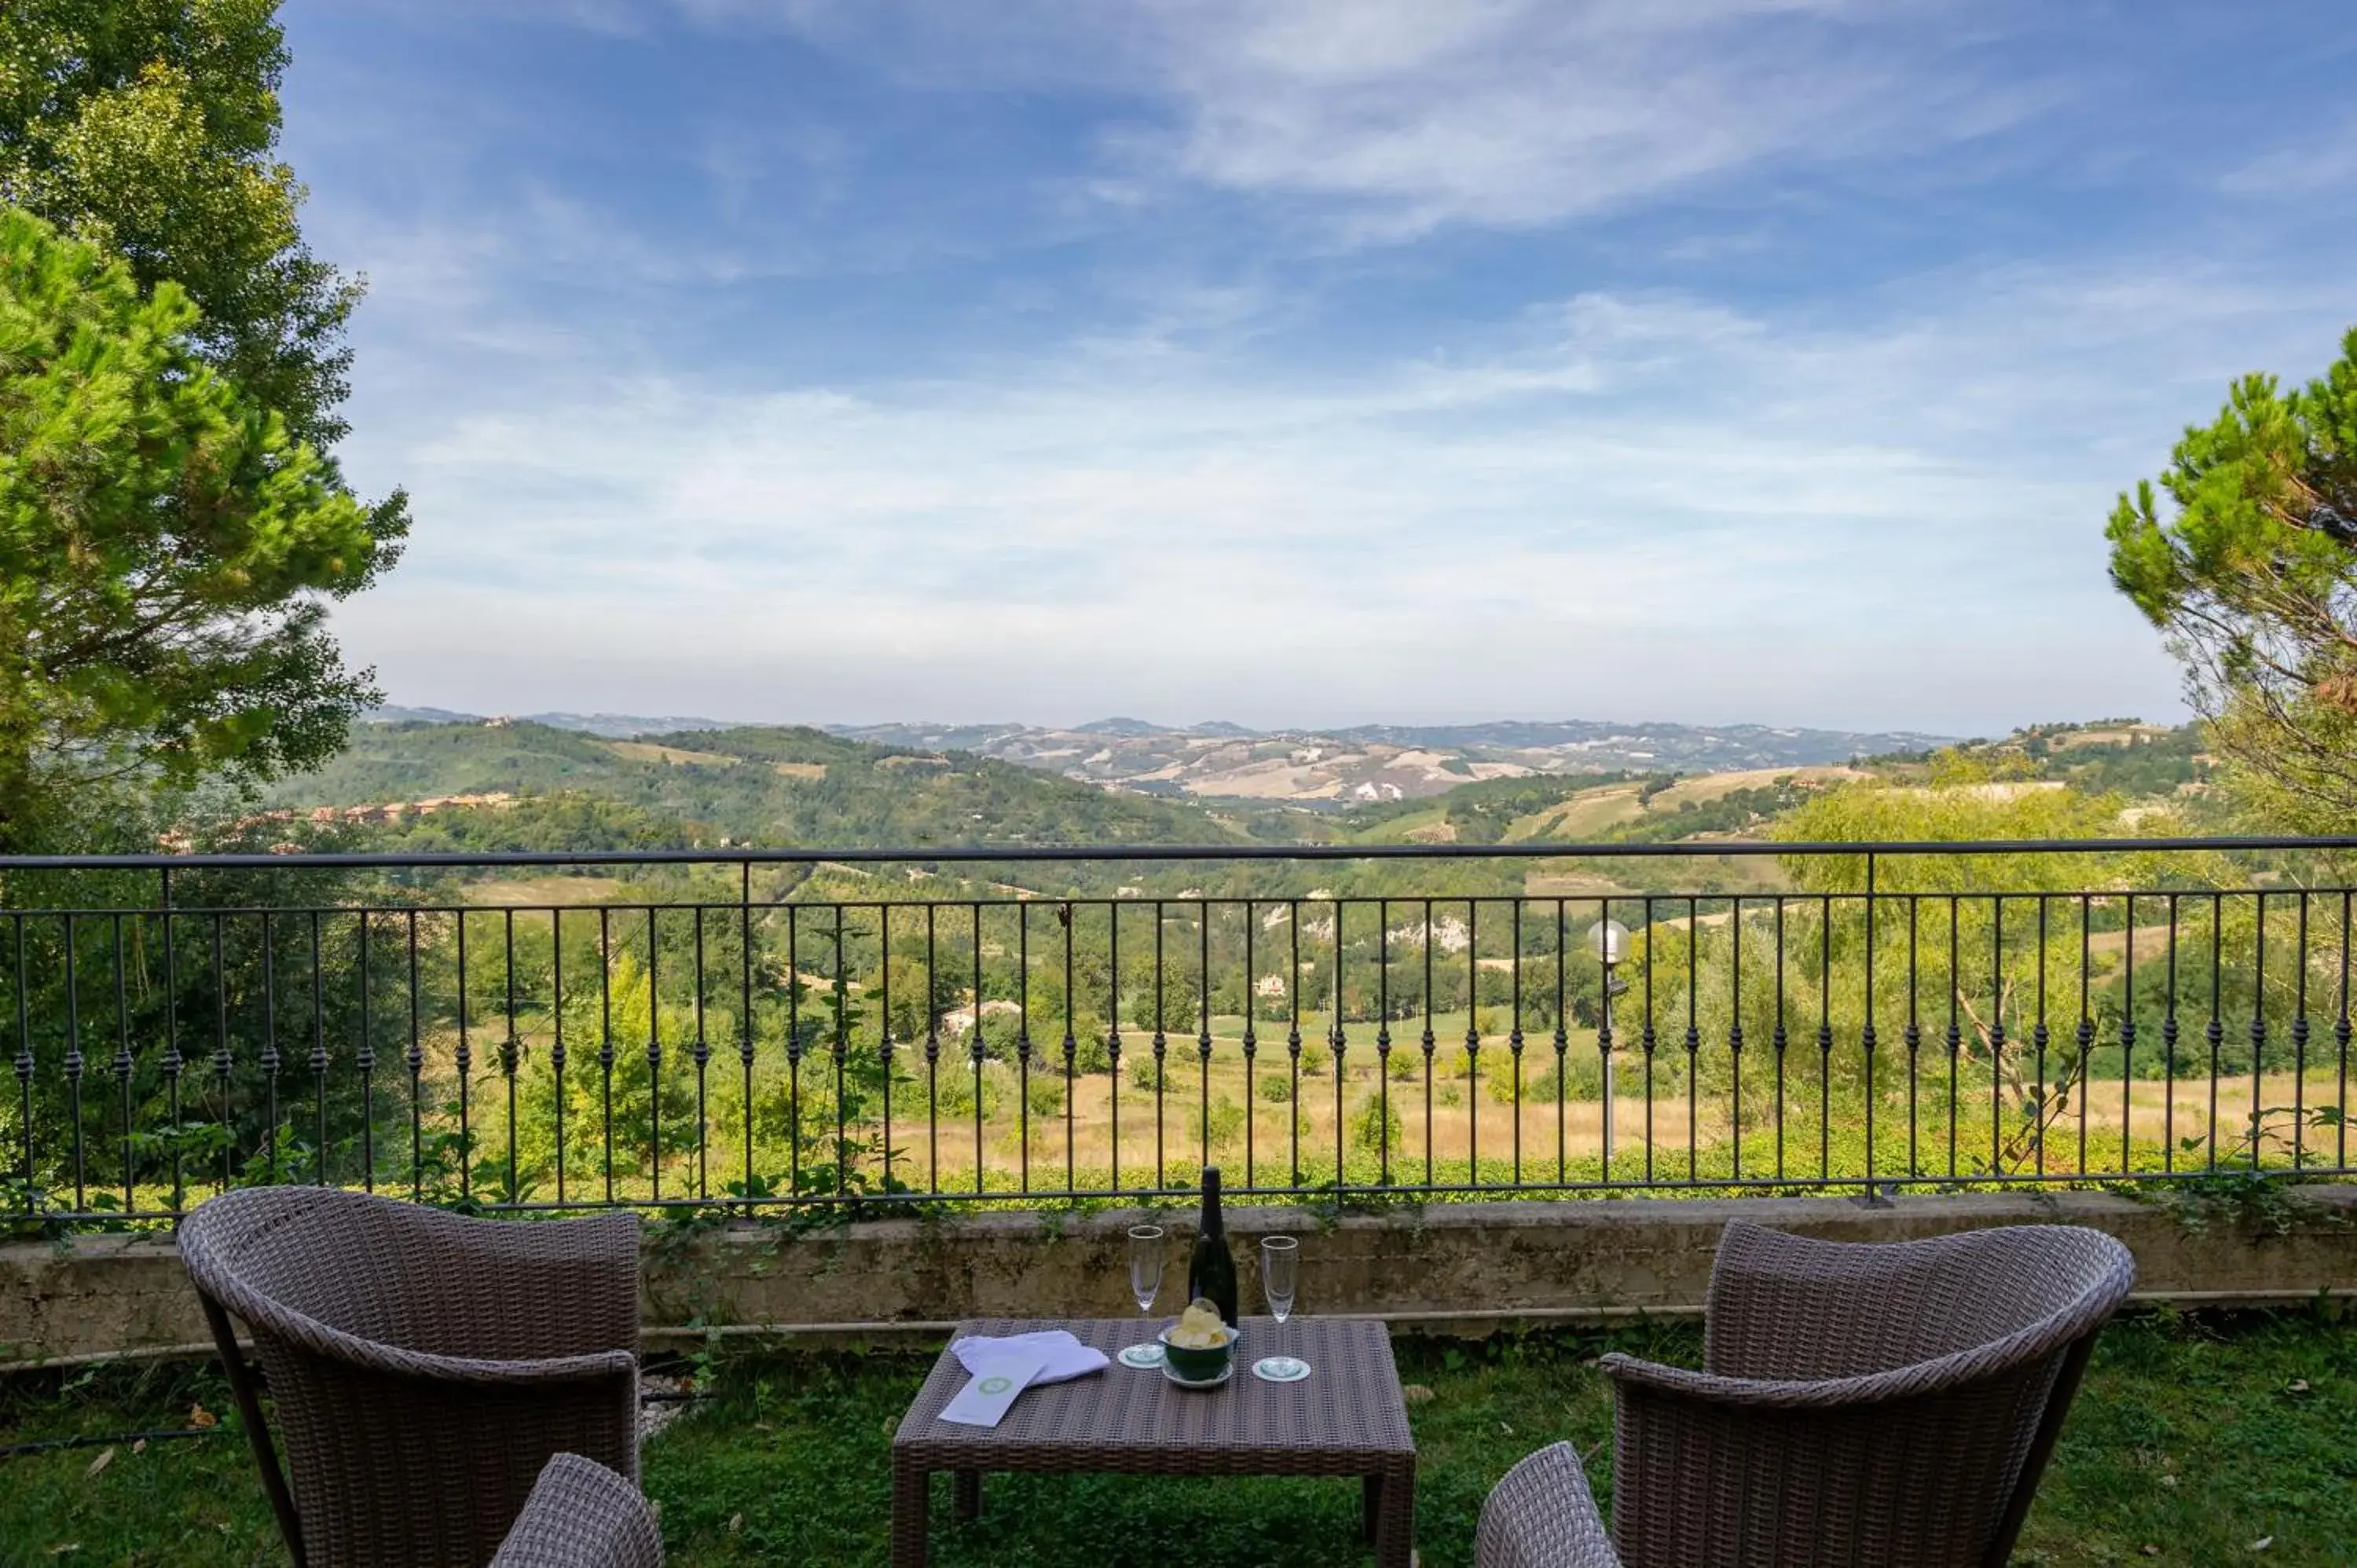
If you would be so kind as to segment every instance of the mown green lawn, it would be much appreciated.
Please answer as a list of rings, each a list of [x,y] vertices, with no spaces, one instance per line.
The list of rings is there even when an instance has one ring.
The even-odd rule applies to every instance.
[[[2357,1561],[2357,1318],[2321,1309],[2227,1316],[2132,1316],[2106,1331],[2016,1559],[2021,1563],[2349,1563]],[[882,1564],[886,1560],[888,1437],[927,1367],[924,1356],[775,1353],[737,1355],[707,1371],[705,1400],[647,1446],[645,1477],[679,1568],[760,1563]],[[950,1526],[946,1490],[937,1498],[934,1560],[949,1568],[1018,1563],[1053,1568],[1136,1563],[1223,1568],[1361,1563],[1355,1485],[1319,1481],[1158,1482],[1125,1477],[999,1477],[978,1525]],[[1690,1362],[1699,1348],[1692,1328],[1668,1326],[1603,1335],[1544,1334],[1464,1346],[1411,1339],[1398,1345],[1403,1378],[1435,1393],[1412,1408],[1421,1452],[1419,1548],[1431,1568],[1466,1564],[1480,1499],[1503,1469],[1534,1447],[1565,1437],[1581,1445],[1600,1491],[1609,1487],[1609,1394],[1587,1363],[1609,1347]],[[245,1564],[284,1562],[242,1438],[225,1427],[216,1436],[150,1444],[145,1450],[86,1448],[0,1459],[0,1563]],[[120,1369],[0,1382],[0,1445],[59,1435],[184,1425],[191,1403],[226,1412],[226,1391],[208,1370]]]

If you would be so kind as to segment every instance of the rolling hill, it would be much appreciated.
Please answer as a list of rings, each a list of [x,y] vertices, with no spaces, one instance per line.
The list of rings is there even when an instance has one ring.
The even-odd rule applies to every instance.
[[[269,802],[282,808],[336,808],[363,822],[385,817],[357,809],[466,797],[583,795],[637,813],[630,837],[672,823],[673,838],[683,843],[834,845],[1165,842],[1217,843],[1241,837],[1235,828],[1197,804],[1106,790],[980,757],[871,745],[809,729],[746,727],[617,739],[533,723],[490,722],[356,725],[348,751],[314,773],[282,782]]]

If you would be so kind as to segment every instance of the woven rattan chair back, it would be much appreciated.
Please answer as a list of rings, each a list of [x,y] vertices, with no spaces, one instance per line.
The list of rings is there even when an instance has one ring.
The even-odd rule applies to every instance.
[[[552,1455],[574,1452],[635,1481],[638,1224],[629,1214],[555,1223],[477,1220],[331,1188],[273,1188],[231,1192],[199,1206],[180,1226],[180,1250],[209,1317],[286,1541],[298,1564],[479,1568],[494,1554]],[[231,1335],[231,1315],[249,1326],[287,1455],[282,1477],[253,1377]]]
[[[1608,1356],[1617,1398],[1613,1537],[1626,1568],[1688,1568],[1705,1563],[1758,1568],[1815,1568],[1836,1562],[1886,1568],[2003,1568],[2097,1332],[2133,1285],[2134,1260],[2116,1240],[2083,1227],[2011,1227],[1905,1243],[1873,1245],[1818,1241],[1734,1222],[1721,1242],[1707,1304],[1705,1372],[1695,1373]]]

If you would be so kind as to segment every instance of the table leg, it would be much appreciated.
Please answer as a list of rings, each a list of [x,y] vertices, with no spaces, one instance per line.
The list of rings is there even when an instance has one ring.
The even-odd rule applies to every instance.
[[[970,1522],[979,1518],[982,1509],[982,1473],[974,1470],[953,1471],[954,1518],[961,1522]]]
[[[1371,1490],[1379,1497],[1375,1537],[1375,1568],[1413,1568],[1415,1475],[1413,1461],[1405,1466],[1368,1481]]]
[[[1371,1474],[1362,1477],[1361,1535],[1363,1541],[1373,1542],[1377,1538],[1383,1492],[1383,1477],[1379,1474]]]
[[[897,1455],[892,1458],[891,1540],[891,1568],[924,1568],[927,1561],[929,1514],[929,1473]]]

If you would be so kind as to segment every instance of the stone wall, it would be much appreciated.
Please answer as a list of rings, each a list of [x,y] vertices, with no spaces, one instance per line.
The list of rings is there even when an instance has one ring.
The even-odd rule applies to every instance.
[[[2357,1186],[2304,1187],[2266,1225],[2221,1214],[2200,1223],[2174,1208],[2095,1193],[1909,1197],[1875,1209],[1842,1198],[1650,1199],[1440,1205],[1324,1222],[1304,1211],[1232,1208],[1247,1311],[1257,1307],[1256,1238],[1281,1230],[1302,1237],[1301,1312],[1380,1316],[1398,1327],[1467,1334],[1554,1322],[1604,1321],[1698,1312],[1718,1230],[1733,1216],[1831,1240],[1894,1240],[2013,1222],[2088,1224],[2122,1238],[2139,1260],[2139,1297],[2196,1305],[2263,1305],[2357,1293]],[[650,1340],[696,1337],[690,1322],[796,1338],[932,1339],[966,1316],[1131,1316],[1125,1232],[1135,1214],[1003,1215],[947,1221],[888,1220],[795,1237],[759,1225],[649,1239],[645,1317]],[[168,1236],[101,1237],[0,1248],[0,1370],[113,1356],[200,1353],[210,1349],[202,1317]],[[1187,1225],[1174,1225],[1161,1308],[1175,1312],[1182,1288]]]

